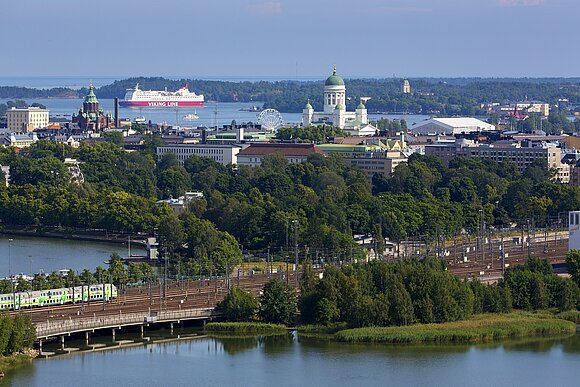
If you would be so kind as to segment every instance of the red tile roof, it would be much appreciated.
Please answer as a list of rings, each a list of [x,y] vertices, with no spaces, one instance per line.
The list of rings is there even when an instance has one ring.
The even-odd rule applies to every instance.
[[[285,156],[307,156],[313,153],[323,154],[324,153],[315,146],[315,144],[288,144],[284,143],[280,144],[266,143],[254,143],[238,153],[238,156],[250,155],[263,156],[275,153],[283,154]]]

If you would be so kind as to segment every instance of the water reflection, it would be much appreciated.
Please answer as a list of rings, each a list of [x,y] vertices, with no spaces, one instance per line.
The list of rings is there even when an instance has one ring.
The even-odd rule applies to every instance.
[[[273,354],[286,352],[289,347],[292,347],[296,337],[292,331],[287,333],[254,336],[244,335],[213,335],[211,336],[215,344],[215,349],[222,349],[228,354],[233,356],[239,353],[258,348],[263,350],[267,354]]]
[[[160,342],[115,350],[68,355],[48,360],[38,360],[31,366],[8,376],[2,385],[25,386],[59,385],[63,386],[158,385],[245,385],[252,386],[389,385],[443,385],[447,386],[532,385],[575,385],[580,375],[580,337],[519,339],[491,343],[451,345],[409,345],[347,344],[302,337],[293,333],[272,336],[218,337],[204,337],[196,339]]]

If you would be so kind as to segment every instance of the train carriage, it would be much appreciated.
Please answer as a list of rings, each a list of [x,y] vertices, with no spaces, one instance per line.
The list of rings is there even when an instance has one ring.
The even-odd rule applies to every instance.
[[[117,297],[117,289],[115,285],[109,284],[97,284],[99,285],[81,286],[33,291],[27,291],[4,294],[0,294],[0,310],[17,310],[21,308],[27,308],[40,307],[52,305],[61,305],[71,303],[104,300],[109,300]]]

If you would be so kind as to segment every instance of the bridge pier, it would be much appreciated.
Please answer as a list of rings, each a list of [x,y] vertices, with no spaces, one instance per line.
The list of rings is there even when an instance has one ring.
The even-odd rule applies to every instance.
[[[142,340],[146,340],[145,327],[151,324],[161,324],[169,327],[171,336],[176,337],[177,333],[175,324],[181,324],[185,321],[196,320],[201,320],[204,324],[212,319],[216,311],[212,308],[205,308],[177,309],[163,312],[159,315],[153,311],[148,314],[146,305],[143,312],[123,313],[120,319],[116,314],[103,316],[97,319],[89,316],[72,320],[67,317],[60,320],[36,323],[37,343],[44,355],[45,353],[44,341],[48,338],[56,341],[56,348],[63,351],[79,350],[75,348],[67,348],[65,336],[75,334],[80,335],[81,343],[84,343],[78,347],[89,348],[99,345],[91,343],[94,332],[110,330],[114,342],[118,345],[117,332],[124,326],[132,326],[137,329]],[[121,336],[119,340],[123,341]]]
[[[39,350],[41,354],[43,351],[43,340],[41,339],[39,339]]]

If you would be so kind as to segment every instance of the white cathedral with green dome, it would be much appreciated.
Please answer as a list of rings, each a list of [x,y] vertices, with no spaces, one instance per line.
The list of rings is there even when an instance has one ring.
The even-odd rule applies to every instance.
[[[334,66],[333,74],[326,79],[324,89],[324,108],[322,112],[315,112],[309,100],[303,110],[303,126],[329,124],[343,129],[352,135],[359,136],[375,135],[376,128],[368,123],[368,117],[367,110],[362,101],[354,112],[346,112],[346,89],[344,81],[336,72],[336,66]]]

